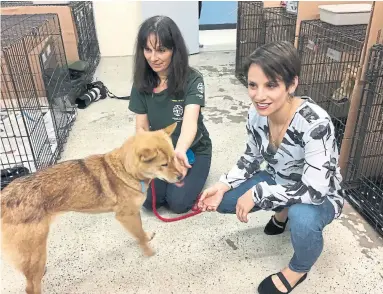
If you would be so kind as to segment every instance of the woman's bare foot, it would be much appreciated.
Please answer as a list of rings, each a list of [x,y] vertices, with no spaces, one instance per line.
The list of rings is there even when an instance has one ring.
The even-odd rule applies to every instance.
[[[292,271],[289,267],[285,267],[281,272],[289,283],[291,287],[294,287],[297,283],[305,274],[306,273],[300,273]],[[287,293],[288,291],[282,282],[277,275],[273,275],[272,278],[272,280],[277,289],[282,292]]]

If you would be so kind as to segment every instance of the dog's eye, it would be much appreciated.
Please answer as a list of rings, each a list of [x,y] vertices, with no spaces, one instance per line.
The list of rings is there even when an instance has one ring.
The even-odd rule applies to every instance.
[[[167,167],[168,165],[168,163],[163,164],[160,166],[164,167]]]

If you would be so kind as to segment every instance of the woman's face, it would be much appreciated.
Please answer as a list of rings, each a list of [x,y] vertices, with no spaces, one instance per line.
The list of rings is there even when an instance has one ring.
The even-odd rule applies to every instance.
[[[154,71],[158,74],[162,73],[165,74],[171,62],[172,56],[172,50],[164,47],[160,47],[154,34],[151,34],[147,40],[147,43],[144,49],[144,55],[148,63]]]
[[[259,65],[253,64],[249,67],[248,76],[248,93],[251,100],[257,111],[261,116],[268,116],[274,113],[283,107],[288,100],[289,94],[294,92],[296,87],[295,83],[298,82],[297,81],[287,89],[284,82],[282,81],[273,82],[268,79]]]

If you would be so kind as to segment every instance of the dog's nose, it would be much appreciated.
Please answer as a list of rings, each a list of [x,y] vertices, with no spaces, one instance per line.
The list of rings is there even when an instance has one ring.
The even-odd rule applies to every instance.
[[[183,177],[184,176],[180,175],[177,177],[177,180],[181,181]]]

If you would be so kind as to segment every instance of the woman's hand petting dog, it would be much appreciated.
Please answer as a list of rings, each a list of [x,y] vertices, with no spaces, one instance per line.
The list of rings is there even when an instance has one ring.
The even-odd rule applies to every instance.
[[[178,165],[179,170],[182,174],[182,179],[178,182],[173,185],[176,185],[178,187],[182,187],[184,184],[183,180],[186,176],[188,171],[188,168],[191,168],[190,163],[189,165],[188,160],[185,152],[184,154],[185,158],[183,157],[181,152],[178,152],[176,151],[175,161],[177,162],[177,167]],[[186,162],[185,164],[185,160],[186,158]]]
[[[254,201],[253,200],[253,194],[252,189],[250,189],[237,200],[236,211],[237,218],[242,222],[247,223],[248,221],[248,214],[255,205]]]
[[[181,163],[186,169],[187,167],[187,169],[192,167],[189,163],[186,153],[187,152],[184,152],[176,150],[176,152],[175,150],[176,156]]]

